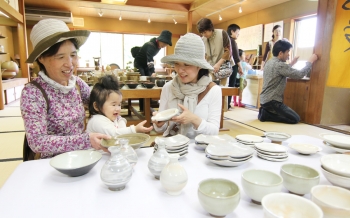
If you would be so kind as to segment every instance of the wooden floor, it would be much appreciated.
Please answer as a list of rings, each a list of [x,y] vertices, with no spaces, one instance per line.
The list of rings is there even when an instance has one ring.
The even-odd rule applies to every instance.
[[[4,110],[0,110],[0,179],[0,188],[18,165],[22,162],[22,150],[24,134],[24,128],[19,107],[19,103],[18,101],[6,106]],[[250,134],[262,136],[265,131],[283,131],[290,134],[301,134],[318,137],[320,133],[334,132],[329,130],[301,123],[293,125],[268,122],[261,122],[257,120],[258,111],[256,111],[237,107],[224,113],[224,128],[230,129],[227,131],[222,131],[218,134],[228,134],[234,137],[239,134]],[[150,146],[157,134],[154,132],[151,133],[151,140],[146,144]]]

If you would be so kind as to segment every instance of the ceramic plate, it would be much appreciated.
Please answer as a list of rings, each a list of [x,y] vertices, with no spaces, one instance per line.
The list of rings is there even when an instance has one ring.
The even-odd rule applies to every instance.
[[[343,135],[331,134],[320,134],[321,137],[327,142],[331,144],[335,147],[343,148],[348,149],[350,149],[350,136]]]
[[[235,162],[239,162],[244,161],[252,157],[253,155],[253,154],[246,157],[238,158],[234,158],[230,157],[227,159],[220,158],[216,158],[216,156],[211,156],[207,154],[206,153],[206,157],[210,159],[217,160],[227,160]]]
[[[286,161],[288,158],[289,157],[285,158],[270,158],[262,156],[258,153],[257,152],[257,156],[261,158],[262,159],[264,159],[269,161],[278,162]]]
[[[286,140],[292,136],[286,133],[280,132],[266,132],[264,133],[266,137],[272,141],[279,142],[285,141]]]
[[[188,152],[185,153],[180,155],[180,158],[179,156],[178,160],[182,159],[188,155]]]
[[[274,152],[278,153],[287,152],[287,148],[282,145],[277,144],[273,143],[256,143],[255,145],[257,149],[264,151],[270,152]]]
[[[195,144],[197,147],[198,148],[202,150],[205,150],[208,145],[209,144],[203,143],[201,143],[195,142]]]
[[[228,141],[235,142],[237,141],[232,137],[231,136],[226,134],[222,135],[208,135],[200,134],[195,137],[195,141],[199,143],[214,144],[224,143]]]
[[[288,154],[286,152],[284,155],[278,156],[272,155],[268,155],[258,152],[257,153],[258,155],[265,158],[281,159],[283,159],[288,158]]]
[[[183,135],[179,134],[174,136],[168,137],[156,137],[155,139],[155,143],[158,144],[160,143],[160,140],[164,140],[164,142],[166,146],[166,148],[173,147],[181,147],[189,142],[190,140],[189,138]]]
[[[238,143],[229,142],[225,144],[216,145],[218,144],[209,144],[205,150],[208,154],[216,156],[228,156],[237,158],[241,157],[245,157],[250,155],[254,153],[254,149],[253,148],[241,145]]]
[[[167,152],[173,153],[176,152],[174,153],[179,152],[180,152],[184,150],[187,150],[188,148],[188,144],[187,144],[182,147],[176,147],[176,149],[172,149],[172,146],[171,149],[165,148]],[[156,143],[154,146],[155,149],[158,149],[158,145]]]
[[[239,162],[235,162],[227,160],[216,160],[210,159],[208,158],[209,161],[215,164],[222,166],[238,166],[250,161],[252,158],[252,157],[244,161]]]
[[[257,152],[258,152],[265,155],[276,156],[276,157],[280,156],[284,156],[288,155],[288,152],[281,152],[277,153],[275,152],[269,152],[265,151],[255,148]]]
[[[176,108],[171,108],[173,109],[168,109],[157,113],[156,115],[151,118],[153,122],[154,121],[165,121],[169,120],[173,117],[179,114],[179,110]]]
[[[324,141],[324,144],[328,147],[336,152],[341,153],[350,152],[350,150],[346,149],[342,149],[342,148],[335,147],[329,143]]]
[[[340,154],[330,154],[322,156],[321,161],[322,166],[327,170],[333,173],[341,176],[348,177],[350,178],[350,155]]]
[[[242,141],[246,143],[256,143],[263,142],[264,139],[263,138],[259,136],[246,134],[241,134],[243,135],[238,135],[237,134],[236,139]]]
[[[299,153],[304,154],[313,154],[318,152],[322,150],[323,149],[319,147],[312,144],[302,143],[292,143],[288,145],[290,146],[289,147],[293,149]]]

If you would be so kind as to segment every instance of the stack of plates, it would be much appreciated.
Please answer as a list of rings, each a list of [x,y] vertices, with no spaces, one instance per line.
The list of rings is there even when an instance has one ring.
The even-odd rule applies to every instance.
[[[245,146],[238,143],[232,142],[228,142],[224,144],[210,144],[206,147],[205,152],[207,157],[209,161],[215,164],[223,166],[238,166],[247,162],[250,161],[253,156],[254,151],[255,150],[250,147]]]
[[[223,144],[229,142],[236,142],[236,140],[232,137],[231,136],[226,134],[222,135],[208,135],[200,134],[195,137],[195,143],[197,147],[204,150],[209,144]]]
[[[256,143],[255,146],[255,148],[257,152],[257,156],[261,158],[266,160],[279,162],[284,161],[285,161],[288,159],[288,155],[287,148],[281,145],[273,143]]]
[[[154,150],[155,152],[158,148],[158,144],[162,142],[159,141],[163,140],[164,142],[166,151],[170,154],[179,154],[180,157],[178,158],[180,159],[184,157],[188,154],[188,146],[190,139],[183,135],[179,134],[174,136],[168,137],[156,137],[155,139],[155,143]]]
[[[326,146],[327,146],[331,149],[339,153],[341,153],[350,152],[350,136],[337,134],[321,134],[320,136],[324,139]]]
[[[260,143],[264,141],[264,139],[262,137],[254,135],[244,134],[240,134],[242,135],[237,135],[236,138],[237,142],[242,143],[240,144],[248,145],[253,147],[255,143]]]

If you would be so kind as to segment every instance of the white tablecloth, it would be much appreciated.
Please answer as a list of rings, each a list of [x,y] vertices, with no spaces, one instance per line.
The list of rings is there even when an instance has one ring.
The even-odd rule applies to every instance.
[[[136,165],[131,179],[124,190],[117,192],[110,191],[103,183],[100,178],[100,170],[110,155],[106,154],[88,174],[78,177],[69,177],[57,171],[49,165],[49,160],[30,161],[20,164],[0,190],[0,217],[6,218],[13,217],[143,217],[188,217],[192,218],[199,217],[211,217],[201,206],[197,197],[197,190],[199,182],[208,178],[225,178],[233,181],[240,187],[241,199],[237,209],[225,217],[235,217],[250,218],[263,217],[263,209],[261,205],[254,204],[244,192],[241,185],[241,172],[253,168],[270,170],[278,174],[281,166],[286,163],[295,163],[302,164],[315,168],[320,174],[320,184],[330,184],[323,175],[320,169],[320,156],[333,152],[325,147],[320,139],[299,135],[295,135],[290,139],[282,144],[286,146],[289,142],[300,142],[311,143],[323,148],[323,151],[312,155],[301,155],[290,149],[290,155],[288,160],[284,162],[272,162],[261,159],[255,155],[251,161],[238,167],[223,167],[213,164],[206,159],[204,151],[196,149],[193,142],[189,147],[189,154],[179,162],[185,167],[188,174],[188,182],[180,196],[169,196],[162,187],[160,181],[155,179],[148,169],[147,164],[153,152],[153,148],[144,148],[137,150],[139,160]],[[311,194],[303,196],[309,200]],[[283,192],[288,192],[283,187]]]

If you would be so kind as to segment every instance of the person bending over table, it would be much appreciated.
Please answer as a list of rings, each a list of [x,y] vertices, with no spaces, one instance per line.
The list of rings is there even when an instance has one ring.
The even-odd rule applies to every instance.
[[[115,136],[124,134],[137,133],[143,133],[150,132],[154,127],[144,127],[144,125],[147,121],[145,120],[139,123],[136,127],[133,125],[126,127],[127,120],[120,115],[122,98],[122,94],[119,89],[118,80],[116,76],[112,75],[107,75],[100,78],[99,79],[98,83],[95,84],[91,92],[89,106],[89,110],[90,118],[87,125],[87,132],[95,132],[102,133],[106,134],[110,136]]]
[[[70,151],[88,149],[92,148],[106,150],[99,144],[102,138],[107,139],[111,137],[98,133],[88,133],[84,132],[84,123],[85,115],[84,104],[88,104],[90,93],[89,86],[82,80],[73,74],[78,62],[77,50],[88,38],[90,32],[85,30],[78,30],[70,31],[68,27],[64,22],[54,19],[45,19],[38,22],[33,28],[31,32],[30,38],[34,48],[26,62],[29,63],[37,62],[40,68],[39,76],[33,81],[27,84],[23,90],[20,101],[20,106],[22,117],[24,121],[25,131],[26,136],[24,146],[24,160],[53,157],[58,154]]]
[[[174,54],[163,57],[161,61],[174,66],[177,73],[173,80],[166,83],[162,90],[160,100],[159,112],[172,108],[178,108],[181,114],[172,118],[170,121],[155,122],[153,123],[155,131],[159,132],[163,132],[163,136],[180,134],[185,135],[190,138],[194,138],[197,134],[217,135],[219,131],[222,101],[222,97],[221,88],[212,81],[209,75],[209,71],[214,69],[205,59],[205,49],[203,41],[198,35],[192,33],[188,33],[179,39],[176,45]],[[156,115],[157,111],[152,114]]]
[[[306,65],[302,70],[293,69],[292,67],[297,61],[299,57],[293,59],[289,65],[285,63],[289,58],[289,53],[292,46],[287,40],[283,39],[276,42],[273,48],[273,53],[274,57],[267,62],[264,69],[264,79],[263,84],[262,91],[260,95],[260,100],[261,106],[259,110],[258,119],[263,122],[265,121],[269,121],[292,124],[296,124],[300,121],[300,117],[297,113],[287,106],[283,104],[283,95],[286,85],[287,77],[294,79],[302,79],[305,75],[309,76],[312,67],[312,63],[318,59],[317,55],[312,54],[306,63]]]

